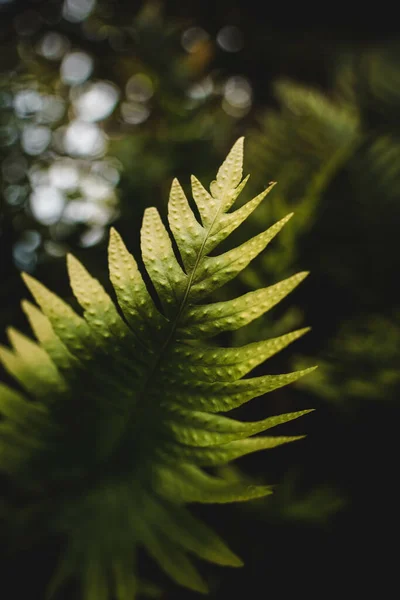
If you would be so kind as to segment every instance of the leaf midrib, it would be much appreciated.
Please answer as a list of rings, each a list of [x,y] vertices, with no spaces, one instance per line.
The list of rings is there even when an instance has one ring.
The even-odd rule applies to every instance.
[[[182,314],[187,305],[187,301],[193,282],[196,272],[203,257],[204,249],[213,229],[215,223],[219,217],[223,207],[223,200],[220,200],[220,204],[211,224],[207,230],[200,248],[198,252],[194,266],[189,276],[185,292],[183,296],[175,317],[171,323],[171,327],[164,343],[161,348],[148,372],[148,375],[144,379],[142,387],[138,392],[143,398],[150,382],[153,386],[153,378],[166,354],[168,349],[172,342]],[[131,413],[127,420],[124,432],[125,433],[130,429],[134,418],[136,422],[135,427],[136,431],[140,423],[144,422],[140,417],[151,407],[151,403],[138,400],[135,404],[135,408]],[[125,444],[123,439],[122,446]],[[134,431],[132,427],[131,434]]]

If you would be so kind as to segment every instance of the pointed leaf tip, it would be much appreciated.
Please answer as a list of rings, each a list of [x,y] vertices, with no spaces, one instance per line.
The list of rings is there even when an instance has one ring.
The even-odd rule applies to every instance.
[[[22,299],[21,302],[21,307],[24,312],[27,310],[28,310],[33,306],[32,303],[25,299]]]
[[[66,261],[68,270],[69,269],[77,266],[81,266],[81,264],[79,260],[71,253],[67,253],[66,256]]]
[[[109,232],[108,253],[110,254],[111,250],[112,251],[115,244],[122,243],[123,245],[123,241],[121,236],[115,227],[111,227]]]
[[[25,284],[32,295],[38,302],[38,295],[44,291],[48,291],[42,283],[32,276],[25,272],[21,272],[21,276]]]
[[[235,189],[241,182],[243,171],[243,147],[244,137],[240,137],[235,143],[228,154],[228,155],[218,170],[216,178],[210,185],[210,190],[213,197],[219,201],[224,212],[227,211],[235,200]]]
[[[29,282],[31,281],[35,281],[35,279],[26,272],[22,271],[20,274],[22,279],[27,286],[29,287]]]

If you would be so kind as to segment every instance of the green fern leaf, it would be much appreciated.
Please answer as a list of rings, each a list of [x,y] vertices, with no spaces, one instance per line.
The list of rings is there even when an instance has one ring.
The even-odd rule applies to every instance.
[[[143,546],[175,582],[202,593],[208,588],[187,556],[187,552],[220,565],[239,566],[243,563],[214,532],[194,518],[185,507],[186,502],[220,503],[247,500],[271,494],[271,487],[223,479],[202,469],[221,465],[242,456],[297,440],[303,436],[254,436],[306,414],[306,410],[269,417],[258,422],[241,422],[219,414],[302,377],[313,369],[284,374],[244,378],[255,367],[303,335],[307,329],[237,348],[210,347],[201,340],[244,326],[272,308],[302,281],[307,274],[301,272],[279,283],[228,301],[203,304],[205,297],[241,272],[268,244],[287,222],[291,214],[241,246],[216,256],[208,255],[256,209],[271,187],[239,209],[228,212],[247,180],[242,180],[243,139],[239,139],[221,167],[208,193],[194,177],[191,188],[202,222],[197,219],[178,181],[172,183],[168,215],[169,225],[180,254],[176,256],[170,236],[155,207],[146,209],[141,234],[142,258],[153,288],[148,290],[136,262],[115,230],[110,233],[109,269],[119,308],[102,287],[73,256],[68,256],[67,264],[72,290],[83,311],[83,317],[31,276],[22,275],[39,308],[24,300],[22,304],[38,343],[11,329],[8,333],[12,349],[0,347],[0,357],[6,370],[18,381],[25,394],[0,385],[0,411],[4,418],[0,423],[0,466],[21,485],[43,491],[53,489],[51,504],[45,504],[43,525],[68,537],[67,551],[49,587],[49,598],[70,575],[80,575],[83,600],[132,599],[140,587],[134,568],[135,547]]]

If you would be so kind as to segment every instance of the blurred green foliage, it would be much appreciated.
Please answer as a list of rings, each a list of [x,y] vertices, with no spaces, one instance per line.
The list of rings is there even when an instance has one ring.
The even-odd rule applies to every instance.
[[[400,333],[400,321],[399,314],[390,315],[368,314],[361,319],[355,319],[343,324],[321,353],[318,371],[309,385],[303,384],[305,389],[327,401],[335,403],[339,409],[347,411],[362,411],[364,403],[372,403],[384,411],[385,407],[382,403],[398,403],[400,387],[400,372],[398,360]],[[306,361],[297,357],[297,369]]]
[[[327,363],[323,362],[309,387],[316,394],[356,410],[360,408],[354,398],[395,398],[398,390],[397,363],[399,342],[397,281],[391,274],[398,272],[400,266],[396,235],[400,217],[398,200],[400,139],[396,138],[395,106],[400,112],[398,45],[359,56],[343,56],[339,59],[332,89],[328,95],[316,89],[288,81],[280,82],[275,86],[280,111],[267,110],[250,137],[249,148],[249,165],[257,165],[260,173],[265,159],[265,180],[275,171],[278,184],[271,193],[270,203],[264,205],[261,219],[277,218],[292,208],[295,212],[296,227],[286,232],[273,252],[261,262],[257,271],[247,270],[246,280],[255,282],[264,277],[288,275],[287,265],[306,263],[316,281],[314,293],[319,293],[318,301],[333,309],[331,324],[321,323],[325,330],[316,334],[324,346]],[[339,307],[334,307],[331,302],[340,302]]]

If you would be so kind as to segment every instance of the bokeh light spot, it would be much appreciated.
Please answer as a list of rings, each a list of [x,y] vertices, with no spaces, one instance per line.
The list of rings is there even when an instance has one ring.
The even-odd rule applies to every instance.
[[[106,138],[104,132],[95,124],[77,120],[72,120],[66,129],[64,137],[64,143],[65,149],[71,156],[80,156],[84,157],[91,156],[97,156],[103,154],[106,149]]]
[[[41,110],[43,106],[43,99],[41,95],[37,91],[30,89],[25,89],[20,91],[15,94],[13,104],[15,112],[19,118],[27,118],[32,116]]]
[[[138,73],[130,77],[126,85],[126,96],[128,100],[140,102],[145,102],[149,100],[152,96],[154,92],[154,89],[152,81],[146,74],[142,73]]]
[[[199,27],[191,27],[184,31],[181,38],[181,42],[184,49],[189,53],[193,53],[197,51],[201,46],[205,42],[209,39],[209,35],[203,28]]]
[[[76,23],[80,22],[86,19],[93,10],[95,6],[95,0],[64,0],[62,12],[62,16],[67,20],[71,22]]]
[[[74,191],[77,188],[79,180],[79,173],[74,160],[68,159],[62,159],[52,163],[49,169],[49,179],[50,185],[62,190]]]
[[[138,125],[142,123],[147,119],[150,114],[150,111],[148,107],[140,103],[134,102],[123,102],[121,105],[121,114],[124,121],[129,124]]]
[[[49,32],[44,35],[37,48],[38,53],[48,60],[54,60],[56,61],[61,59],[68,49],[69,45],[67,38],[60,34],[56,32]]]
[[[30,207],[33,215],[38,221],[45,225],[51,225],[59,220],[63,211],[65,203],[65,199],[62,193],[57,188],[46,185],[40,185],[35,188],[30,197]]]
[[[252,99],[252,89],[248,80],[241,76],[232,76],[226,81],[224,88],[224,98],[222,106],[226,113],[235,117],[242,117],[250,110]]]
[[[240,51],[243,47],[243,37],[241,32],[239,28],[235,26],[225,26],[218,32],[216,40],[218,45],[227,52],[236,52]]]
[[[51,132],[49,128],[44,126],[28,125],[23,130],[21,139],[21,143],[24,150],[27,154],[32,155],[39,155],[46,149],[50,142],[51,138]]]
[[[93,60],[87,53],[77,51],[66,54],[62,62],[60,69],[60,75],[63,82],[70,85],[74,85],[85,82],[91,74],[93,69]]]
[[[101,81],[86,86],[75,93],[76,87],[72,96],[72,101],[77,118],[82,121],[93,122],[104,119],[112,113],[119,98],[119,89],[114,85],[105,81]]]

